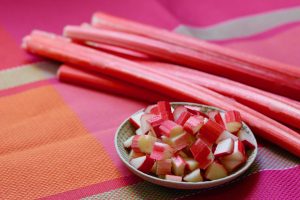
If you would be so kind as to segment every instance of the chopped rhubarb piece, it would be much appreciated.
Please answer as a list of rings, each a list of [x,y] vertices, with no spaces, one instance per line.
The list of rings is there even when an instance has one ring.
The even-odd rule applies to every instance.
[[[141,129],[143,128],[139,128],[135,131],[136,135],[144,135],[148,132],[145,132]]]
[[[187,112],[188,110],[191,114],[196,115],[198,115],[203,117],[208,118],[208,115],[207,115],[201,111],[201,108],[196,106],[188,106],[186,105],[183,107],[187,108]]]
[[[163,136],[162,134],[161,139],[162,142],[167,144],[171,146],[171,142],[170,138],[164,135]]]
[[[158,110],[162,118],[166,120],[174,120],[174,118],[171,110],[171,106],[169,102],[164,101],[160,101],[158,103],[157,102]]]
[[[158,160],[156,161],[157,165],[156,174],[158,175],[162,175],[171,174],[172,163],[171,159],[166,159],[162,160]]]
[[[195,170],[191,172],[185,176],[184,176],[183,180],[187,182],[199,182],[203,181],[202,175],[201,174],[200,169],[195,169]]]
[[[227,130],[232,133],[235,133],[241,129],[242,125],[242,121],[240,113],[237,111],[229,111],[225,113],[226,128]]]
[[[154,137],[150,135],[135,135],[132,141],[131,147],[135,152],[146,153],[150,154],[152,151],[153,146],[157,139]]]
[[[176,151],[180,150],[186,147],[190,144],[190,138],[189,133],[184,132],[184,133],[181,134],[174,137],[170,138],[170,146]]]
[[[151,158],[155,159],[156,160],[162,160],[167,159],[172,157],[173,153],[173,149],[167,144],[162,143],[158,142],[155,142],[153,146],[153,148],[151,154]]]
[[[130,148],[132,143],[132,141],[134,137],[134,135],[130,137],[125,141],[124,140],[123,144],[125,148]]]
[[[219,157],[231,154],[233,151],[234,143],[233,139],[229,138],[228,138],[224,140],[223,140],[218,143],[214,152],[214,156],[217,157]]]
[[[159,138],[161,135],[159,128],[162,123],[163,121],[164,123],[164,119],[161,119],[163,118],[159,115],[156,115],[151,118],[146,121],[150,124],[150,129],[156,136],[157,137]]]
[[[182,176],[168,175],[168,173],[165,177],[165,179],[171,181],[182,182]]]
[[[234,143],[234,147],[233,152],[229,155],[225,156],[220,159],[222,163],[228,171],[232,171],[234,170],[246,161],[246,155],[243,143],[238,140],[237,139]]]
[[[181,156],[182,158],[186,158],[189,156],[182,150],[181,150],[177,152],[176,153],[177,156]]]
[[[175,121],[177,121],[181,114],[185,112],[188,112],[187,108],[184,106],[178,106],[174,109],[173,116]]]
[[[196,140],[197,139],[195,135],[189,134],[188,133],[189,139],[189,148]]]
[[[219,142],[228,138],[230,138],[234,140],[234,141],[238,140],[238,137],[229,132],[225,130],[224,130],[216,141],[216,143],[220,143]]]
[[[211,150],[208,146],[201,138],[197,139],[195,143],[191,146],[190,150],[193,155],[194,159],[198,161],[199,165],[199,168],[204,169],[212,162],[213,162],[214,158],[213,154],[212,154]]]
[[[206,142],[206,143],[210,145],[214,144],[221,134],[223,133],[224,129],[222,126],[215,122],[211,120],[208,120],[201,128],[199,132],[199,138],[200,138]]]
[[[234,171],[240,167],[244,162],[240,160],[221,160],[221,162],[228,172],[230,172]]]
[[[205,178],[209,180],[214,180],[226,177],[228,174],[227,170],[225,169],[223,165],[218,162],[215,161],[209,165],[205,172]]]
[[[159,129],[162,135],[164,135],[168,137],[173,137],[182,133],[183,131],[183,130],[182,126],[181,126],[170,120],[167,120],[163,121],[159,127]]]
[[[254,149],[256,146],[256,142],[254,137],[253,137],[243,129],[241,129],[238,133],[237,135],[239,139],[244,145],[246,147],[250,149]]]
[[[204,118],[201,116],[192,116],[185,122],[184,126],[184,130],[185,130],[190,133],[193,134],[197,133],[200,129],[204,123]]]
[[[220,125],[225,129],[225,124],[222,116],[220,112],[218,111],[212,111],[208,113],[209,118],[213,121],[219,124]]]
[[[149,122],[147,121],[155,116],[157,115],[152,114],[148,114],[146,113],[142,115],[140,119],[141,123],[141,128],[143,133],[147,133],[150,129],[151,128]]]
[[[157,168],[157,163],[156,160],[152,168],[151,169],[151,173],[156,174]]]
[[[130,150],[129,156],[130,160],[134,158],[145,156],[145,154],[143,153],[139,153],[132,150]]]
[[[155,160],[150,157],[151,156],[145,155],[147,156],[144,156],[132,159],[130,162],[131,165],[135,168],[145,173],[146,173],[150,172],[154,164]]]
[[[172,171],[175,175],[179,176],[183,176],[184,174],[186,164],[182,157],[178,155],[178,156],[172,158]]]
[[[188,158],[183,158],[186,164],[186,169],[190,171],[192,171],[198,168],[199,168],[199,164],[198,161],[194,160],[196,159]]]
[[[136,114],[132,116],[131,116],[129,120],[132,125],[137,129],[141,127],[141,121],[140,123],[141,117],[144,113],[142,112],[140,112]]]
[[[144,112],[147,113],[158,115],[160,114],[158,108],[158,106],[156,105],[151,105],[147,107]]]
[[[157,135],[151,130],[145,135],[149,135],[153,137],[157,138]]]
[[[186,122],[191,116],[191,113],[186,111],[184,112],[182,112],[176,120],[175,118],[175,122],[178,124],[183,126]]]

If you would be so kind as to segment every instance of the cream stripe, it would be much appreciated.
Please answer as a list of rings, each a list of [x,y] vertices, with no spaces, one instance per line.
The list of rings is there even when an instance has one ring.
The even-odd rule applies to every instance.
[[[179,25],[175,30],[176,32],[188,35],[206,40],[223,40],[230,39],[241,38],[257,34],[288,23],[299,22],[300,20],[300,7],[292,7],[294,8],[281,9],[269,12],[241,17],[236,19],[230,20],[223,22],[210,26],[201,28],[184,25]]]
[[[50,62],[39,62],[35,63],[29,64],[13,68],[0,71],[0,90],[6,89],[18,86],[25,84],[48,79],[54,77],[58,68],[58,64],[57,64]]]

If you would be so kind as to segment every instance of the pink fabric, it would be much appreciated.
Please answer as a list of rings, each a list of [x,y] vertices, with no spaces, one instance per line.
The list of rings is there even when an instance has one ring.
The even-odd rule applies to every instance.
[[[276,0],[271,3],[267,1],[255,0],[230,0],[216,1],[212,0],[210,1],[188,0],[177,0],[175,5],[173,0],[160,0],[161,4],[164,5],[165,9],[172,14],[173,17],[177,19],[179,23],[182,23],[195,26],[203,26],[212,25],[217,23],[247,15],[251,15],[259,13],[271,11],[277,9],[288,8],[294,6],[300,5],[300,2],[297,0]]]
[[[187,198],[185,199],[194,200],[199,199],[199,196],[204,199],[210,200],[229,199],[265,199],[263,200],[272,199],[277,199],[292,200],[299,199],[300,187],[299,175],[300,171],[300,167],[290,169],[277,171],[276,170],[264,171],[250,176],[240,181],[219,189],[201,193],[192,197]]]
[[[274,35],[269,35],[269,37],[246,40],[228,43],[224,44],[224,46],[261,56],[277,60],[286,63],[300,67],[300,58],[299,54],[300,40],[300,26],[299,24],[296,26],[294,26],[287,30],[288,27],[283,27],[286,29]]]
[[[40,58],[34,57],[24,52],[20,47],[21,39],[33,29],[41,29],[57,33],[61,33],[63,27],[67,24],[78,24],[90,20],[92,13],[99,10],[169,29],[173,29],[181,23],[198,26],[206,26],[247,15],[300,5],[298,0],[279,0],[270,2],[255,0],[213,1],[183,0],[174,1],[168,0],[157,0],[149,1],[129,0],[125,1],[117,0],[106,1],[102,0],[70,1],[31,0],[14,2],[10,0],[1,0],[0,13],[0,70],[6,68],[12,68],[22,64],[39,60]],[[118,169],[124,177],[118,179],[73,190],[51,196],[51,199],[79,198],[115,189],[139,182],[138,178],[132,176],[119,159],[113,146],[114,133],[118,125],[131,114],[145,106],[145,103],[117,96],[68,85],[54,80],[46,80],[16,87],[11,89],[0,91],[0,96],[16,94],[26,90],[46,85],[53,85],[63,99],[77,115],[87,129],[103,146]],[[219,189],[199,193],[190,199],[198,199],[202,197],[206,199],[298,199],[300,184],[299,178],[300,170],[299,166],[291,169],[271,170],[256,173],[238,182]],[[225,46],[282,61],[291,64],[300,65],[299,49],[300,43],[299,37],[300,31],[300,26],[296,23],[291,25],[286,25],[252,37],[235,40],[224,41],[220,43]],[[285,155],[284,151],[280,152]]]

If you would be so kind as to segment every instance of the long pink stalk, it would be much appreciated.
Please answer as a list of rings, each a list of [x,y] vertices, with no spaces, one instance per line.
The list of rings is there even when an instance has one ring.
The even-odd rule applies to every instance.
[[[276,92],[296,99],[300,99],[300,80],[297,78],[267,69],[263,68],[252,68],[248,66],[235,66],[230,62],[226,62],[220,59],[211,57],[193,50],[186,48],[139,36],[130,34],[107,30],[103,30],[73,26],[67,26],[64,30],[64,34],[67,36],[77,40],[98,42],[123,47],[134,50],[135,50],[180,64],[190,66],[196,69],[223,76],[252,85],[260,87],[267,90]]]
[[[131,50],[129,50],[109,45],[92,42],[91,44],[88,44],[88,46],[94,47],[99,50],[119,56],[133,60],[142,64],[148,65],[161,66],[162,69],[172,70],[172,74],[179,76],[183,74],[188,74],[189,78],[198,79],[204,77],[212,79],[226,85],[234,86],[238,87],[238,90],[242,89],[244,91],[250,92],[254,95],[257,94],[262,95],[265,97],[271,98],[272,100],[276,100],[289,106],[291,106],[300,110],[300,102],[278,95],[265,91],[234,81],[224,78],[205,73],[200,71],[191,69],[184,67],[172,64],[165,63],[159,62],[153,62],[153,58],[149,57],[145,54]],[[280,113],[284,110],[289,109],[284,107],[277,112]],[[271,101],[267,104],[272,103]],[[263,113],[267,115],[267,113]],[[236,95],[231,95],[234,96]],[[275,103],[277,102],[272,102]]]
[[[74,66],[63,64],[58,71],[57,76],[60,81],[69,83],[90,88],[110,93],[124,96],[129,97],[140,100],[150,103],[154,103],[158,101],[165,100],[169,100],[168,98],[156,93],[134,85],[118,80],[101,75],[95,75],[75,68]]]
[[[219,57],[225,60],[229,60],[233,63],[239,63],[243,65],[248,65],[254,68],[265,68],[289,75],[294,76],[300,77],[300,68],[264,58],[236,51],[220,46],[198,39],[183,35],[182,35],[162,29],[133,21],[119,17],[113,16],[102,12],[98,12],[93,15],[92,20],[92,25],[96,27],[120,31],[144,36],[184,47],[193,49],[207,54],[213,57]]]
[[[236,110],[241,112],[244,121],[248,123],[257,134],[288,150],[295,155],[300,156],[300,137],[297,133],[277,122],[251,109],[210,90],[181,80],[177,78],[159,73],[152,69],[145,68],[143,65],[105,53],[67,42],[59,41],[52,37],[45,37],[37,36],[33,35],[25,38],[23,46],[28,50],[37,54],[50,58],[84,67],[87,69],[92,70],[145,87],[176,98],[184,98],[188,100],[215,106],[228,110]]]
[[[297,103],[293,101],[289,101],[288,100],[288,104],[279,100],[264,95],[268,92],[260,91],[259,90],[236,82],[212,75],[191,69],[189,69],[174,65],[165,63],[154,62],[150,61],[138,61],[140,63],[153,68],[164,73],[171,74],[177,77],[179,77],[215,91],[224,95],[231,97],[244,104],[272,118],[289,125],[293,127],[300,128],[300,109]],[[293,102],[297,107],[293,106]]]

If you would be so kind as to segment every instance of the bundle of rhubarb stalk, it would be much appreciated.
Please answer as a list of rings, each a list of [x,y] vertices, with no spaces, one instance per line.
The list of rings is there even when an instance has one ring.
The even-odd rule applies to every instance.
[[[159,100],[171,100],[195,102],[213,106],[226,110],[235,110],[240,112],[243,119],[252,129],[255,134],[283,148],[295,155],[300,156],[300,134],[297,132],[300,128],[300,68],[238,52],[210,43],[157,28],[102,13],[97,13],[93,15],[91,24],[83,24],[79,26],[65,26],[62,36],[40,31],[34,31],[23,39],[23,47],[28,51],[63,63],[58,72],[59,80],[104,91],[127,96],[149,102],[155,102]]]

